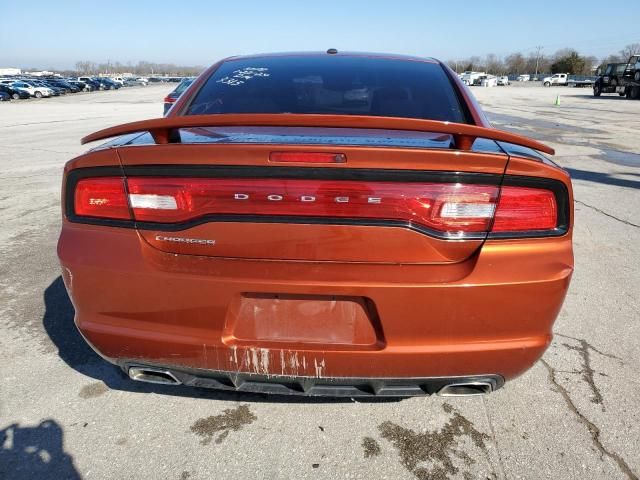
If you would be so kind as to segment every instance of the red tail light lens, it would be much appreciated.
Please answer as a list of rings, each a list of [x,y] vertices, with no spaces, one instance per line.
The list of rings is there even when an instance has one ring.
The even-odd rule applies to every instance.
[[[76,215],[90,217],[131,220],[124,178],[114,177],[97,177],[95,178],[88,178],[79,180],[75,188],[74,203],[74,211]]]
[[[384,220],[400,222],[447,234],[487,231],[492,219],[498,192],[498,186],[458,184],[421,183],[369,182],[354,181],[262,179],[128,178],[131,206],[137,221],[167,223],[185,222],[209,215],[291,216]]]
[[[558,208],[555,195],[552,191],[546,189],[508,186],[503,186],[498,204],[492,229],[493,232],[506,232],[548,230],[554,229],[558,222]]]
[[[497,238],[537,235],[541,232],[563,232],[558,223],[566,224],[566,214],[559,210],[557,192],[544,188],[468,184],[370,181],[255,178],[233,178],[131,177],[126,180],[119,177],[92,177],[78,180],[71,192],[74,207],[69,216],[168,224],[196,222],[208,217],[213,221],[231,217],[235,221],[267,221],[276,217],[282,222],[297,221],[295,217],[315,222],[406,226],[445,238],[480,238],[489,231]]]
[[[177,99],[168,95],[164,98],[164,103],[175,103],[175,102]]]

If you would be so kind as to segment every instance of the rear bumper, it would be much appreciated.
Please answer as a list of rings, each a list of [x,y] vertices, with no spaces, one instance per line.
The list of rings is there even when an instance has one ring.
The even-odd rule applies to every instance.
[[[498,375],[480,375],[464,377],[438,377],[418,378],[414,377],[396,378],[313,377],[273,375],[192,369],[158,365],[141,364],[135,361],[123,360],[118,363],[125,373],[135,380],[164,384],[183,385],[193,387],[240,392],[303,396],[356,397],[402,397],[438,394],[452,396],[481,394],[493,392],[504,385],[504,378]],[[155,379],[152,374],[156,372],[160,374]]]
[[[487,242],[480,252],[464,262],[452,265],[389,265],[256,261],[167,254],[156,250],[143,243],[133,230],[64,223],[58,250],[63,269],[63,277],[76,311],[76,324],[85,338],[100,354],[114,363],[167,366],[185,377],[182,383],[241,389],[277,376],[276,385],[303,385],[291,389],[305,392],[306,379],[313,379],[313,385],[362,389],[370,393],[389,385],[409,385],[431,394],[441,377],[482,376],[489,374],[508,380],[522,373],[538,360],[551,340],[551,330],[569,285],[573,263],[570,238],[559,238]],[[350,296],[368,299],[373,303],[379,323],[378,341],[368,345],[260,342],[237,339],[228,331],[229,307],[240,296],[248,292],[273,294]],[[244,387],[228,380],[239,373]]]

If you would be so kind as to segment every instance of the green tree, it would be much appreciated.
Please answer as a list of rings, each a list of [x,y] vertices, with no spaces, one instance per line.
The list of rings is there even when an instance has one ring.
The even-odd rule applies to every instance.
[[[557,58],[551,66],[552,73],[582,74],[585,70],[586,61],[584,57],[581,57],[576,51],[572,51],[568,54]]]

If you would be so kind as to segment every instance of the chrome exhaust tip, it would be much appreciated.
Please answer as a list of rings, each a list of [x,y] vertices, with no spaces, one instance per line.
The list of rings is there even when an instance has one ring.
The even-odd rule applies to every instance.
[[[129,367],[128,374],[131,379],[137,381],[157,384],[170,385],[177,385],[182,384],[180,380],[168,370],[149,367]]]
[[[494,390],[493,384],[489,382],[476,381],[476,382],[453,383],[445,386],[436,393],[441,396],[455,397],[458,396],[467,396],[482,395],[490,393]]]

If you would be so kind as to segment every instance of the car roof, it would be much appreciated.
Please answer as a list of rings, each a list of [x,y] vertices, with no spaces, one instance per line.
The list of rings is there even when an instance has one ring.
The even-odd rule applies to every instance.
[[[366,52],[342,51],[335,53],[328,53],[325,51],[302,51],[298,52],[295,51],[291,52],[281,52],[256,54],[228,57],[222,61],[233,61],[259,58],[282,57],[304,57],[308,58],[332,56],[343,57],[377,58],[380,59],[394,60],[417,61],[429,63],[441,63],[437,60],[430,57],[422,57],[389,53]]]

